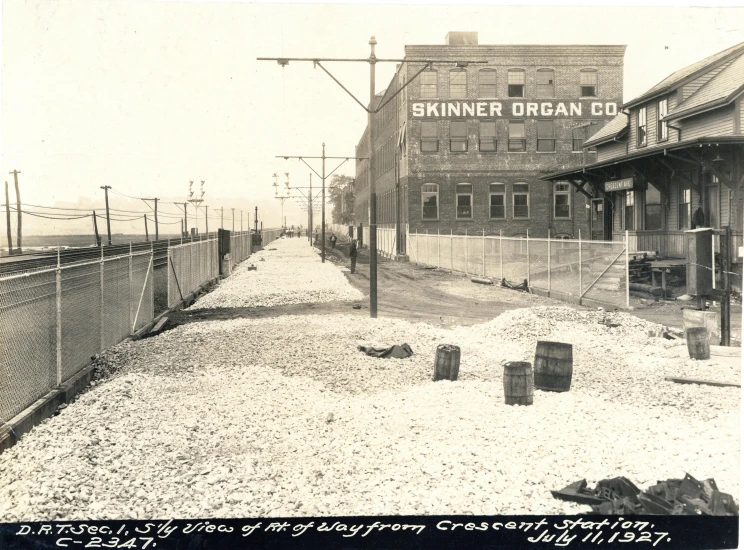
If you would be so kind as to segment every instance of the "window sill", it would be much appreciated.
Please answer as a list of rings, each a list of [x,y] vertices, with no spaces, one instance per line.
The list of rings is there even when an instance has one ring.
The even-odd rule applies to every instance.
[[[528,221],[532,218],[528,217],[513,217],[512,220],[515,221]]]
[[[451,151],[450,149],[449,153],[451,154],[458,155],[467,154],[470,152],[468,151]]]
[[[598,96],[594,95],[596,96],[580,96],[579,99],[587,99],[585,100],[594,99],[598,99]]]
[[[570,216],[568,217],[555,217],[554,216],[553,221],[571,221],[572,219]]]
[[[556,154],[557,151],[536,151],[536,153],[541,154]]]

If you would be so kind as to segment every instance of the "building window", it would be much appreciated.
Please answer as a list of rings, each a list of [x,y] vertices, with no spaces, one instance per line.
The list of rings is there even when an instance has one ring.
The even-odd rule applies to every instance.
[[[643,107],[638,110],[637,117],[637,143],[638,147],[647,145],[647,112],[646,107]]]
[[[597,97],[597,71],[585,69],[580,71],[580,93],[581,97]]]
[[[491,219],[506,219],[505,204],[505,184],[489,184],[489,192],[490,210],[489,215]]]
[[[661,193],[654,185],[649,182],[645,194],[645,210],[644,229],[649,231],[662,229],[662,216]]]
[[[438,213],[439,200],[438,199],[438,192],[439,188],[438,184],[424,184],[421,189],[422,201],[422,220],[436,220],[439,218]]]
[[[496,71],[492,69],[483,69],[479,71],[479,98],[493,98],[497,97],[496,90]]]
[[[512,196],[513,198],[513,218],[529,218],[529,184],[514,184]]]
[[[668,125],[666,121],[662,120],[668,113],[668,102],[666,98],[658,101],[657,118],[657,141],[666,141],[668,138]]]
[[[624,230],[630,231],[634,230],[635,200],[635,195],[633,190],[628,190],[625,194],[624,217]]]
[[[479,121],[479,150],[482,152],[497,152],[496,121]]]
[[[538,69],[536,77],[537,83],[537,98],[549,98],[554,97],[554,71],[551,69]]]
[[[456,99],[462,99],[467,97],[467,70],[460,68],[450,70],[449,77],[449,98]]]
[[[571,215],[570,206],[570,184],[563,182],[556,182],[554,185],[554,197],[553,201],[554,205],[554,219],[570,219]]]
[[[472,219],[472,209],[473,203],[472,184],[457,184],[456,189],[456,219]]]
[[[691,189],[687,188],[680,188],[679,213],[679,229],[682,230],[691,228]]]
[[[421,121],[421,131],[420,150],[423,152],[438,152],[438,121]]]
[[[450,122],[450,152],[468,152],[468,147],[467,122],[462,120],[454,120]]]
[[[510,69],[508,72],[508,97],[524,97],[525,79],[525,71],[520,69]]]
[[[572,128],[572,151],[577,152],[581,152],[585,138],[587,127],[584,123],[580,123],[580,125]]]
[[[513,120],[509,122],[509,128],[508,151],[513,152],[521,152],[526,151],[526,146],[525,121],[513,121]]]
[[[554,120],[552,120],[537,120],[537,152],[555,152]]]
[[[431,70],[425,70],[419,75],[420,81],[420,98],[437,98],[437,71]]]

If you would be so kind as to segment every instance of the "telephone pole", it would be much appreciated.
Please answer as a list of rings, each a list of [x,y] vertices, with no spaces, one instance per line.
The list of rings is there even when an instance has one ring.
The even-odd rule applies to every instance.
[[[369,58],[352,59],[344,58],[256,58],[261,61],[276,61],[281,67],[286,67],[290,61],[312,62],[314,67],[319,67],[327,74],[363,108],[368,112],[369,180],[369,210],[370,244],[369,248],[370,262],[370,317],[377,318],[377,264],[376,231],[377,227],[376,210],[376,196],[374,170],[374,159],[376,155],[374,145],[374,115],[381,110],[400,93],[424,71],[435,63],[463,66],[467,64],[484,64],[488,61],[475,61],[451,59],[376,59],[374,48],[377,43],[373,35],[369,41],[371,50]],[[345,87],[320,63],[325,61],[344,62],[364,62],[370,64],[370,99],[367,107]],[[381,62],[391,62],[403,64],[419,64],[423,65],[416,73],[388,97],[392,87],[387,89],[380,101],[376,101],[375,86],[375,65]]]
[[[322,180],[321,204],[321,259],[323,264],[325,261],[325,180],[329,177],[344,164],[355,157],[329,157],[325,155],[325,142],[322,145],[322,156],[318,157],[308,156],[289,156],[281,155],[276,158],[293,159],[298,159],[304,163],[313,172]],[[313,167],[308,164],[304,159],[322,159],[322,165],[321,174],[318,174]],[[330,173],[326,174],[325,165],[326,159],[340,159],[342,160]],[[362,158],[356,158],[356,160],[362,160]],[[311,227],[312,225],[312,216],[311,218]],[[312,226],[310,230],[312,233]]]
[[[108,194],[108,190],[112,186],[104,185],[99,188],[104,189],[105,193],[106,217],[107,221],[107,225],[108,245],[111,246],[112,242],[111,238],[110,219],[109,205]]]
[[[154,213],[155,233],[155,238],[156,242],[159,238],[158,217],[158,210],[157,206],[159,198],[155,197],[156,198],[143,198],[142,201],[150,201],[150,200],[154,201]]]
[[[21,172],[17,170],[14,170],[8,173],[13,174],[14,178],[16,195],[17,203],[17,251],[19,254],[22,253],[22,219],[21,202],[20,198],[18,176]]]
[[[232,230],[233,234],[235,230],[235,219],[234,214],[235,208],[232,208]]]
[[[13,251],[11,231],[11,219],[9,201],[9,190],[8,183],[9,182],[5,181],[5,188],[6,210],[7,231],[8,249],[8,255],[12,255]]]

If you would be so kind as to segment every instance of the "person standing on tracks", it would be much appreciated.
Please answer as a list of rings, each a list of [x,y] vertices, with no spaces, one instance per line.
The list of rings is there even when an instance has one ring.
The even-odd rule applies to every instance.
[[[355,272],[357,257],[357,241],[352,239],[350,247],[349,255],[351,262],[350,271],[353,275]]]

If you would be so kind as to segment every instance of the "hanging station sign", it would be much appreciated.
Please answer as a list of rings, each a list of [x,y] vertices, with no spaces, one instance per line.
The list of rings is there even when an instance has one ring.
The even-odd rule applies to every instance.
[[[631,176],[630,178],[626,178],[612,181],[606,181],[604,184],[604,191],[608,192],[624,190],[632,190],[634,187],[634,180]]]
[[[568,117],[590,117],[613,116],[618,115],[618,104],[614,102],[607,102],[583,100],[575,101],[526,101],[522,99],[511,99],[494,101],[411,101],[411,118],[427,119],[448,118],[496,118],[500,117],[509,118]]]

